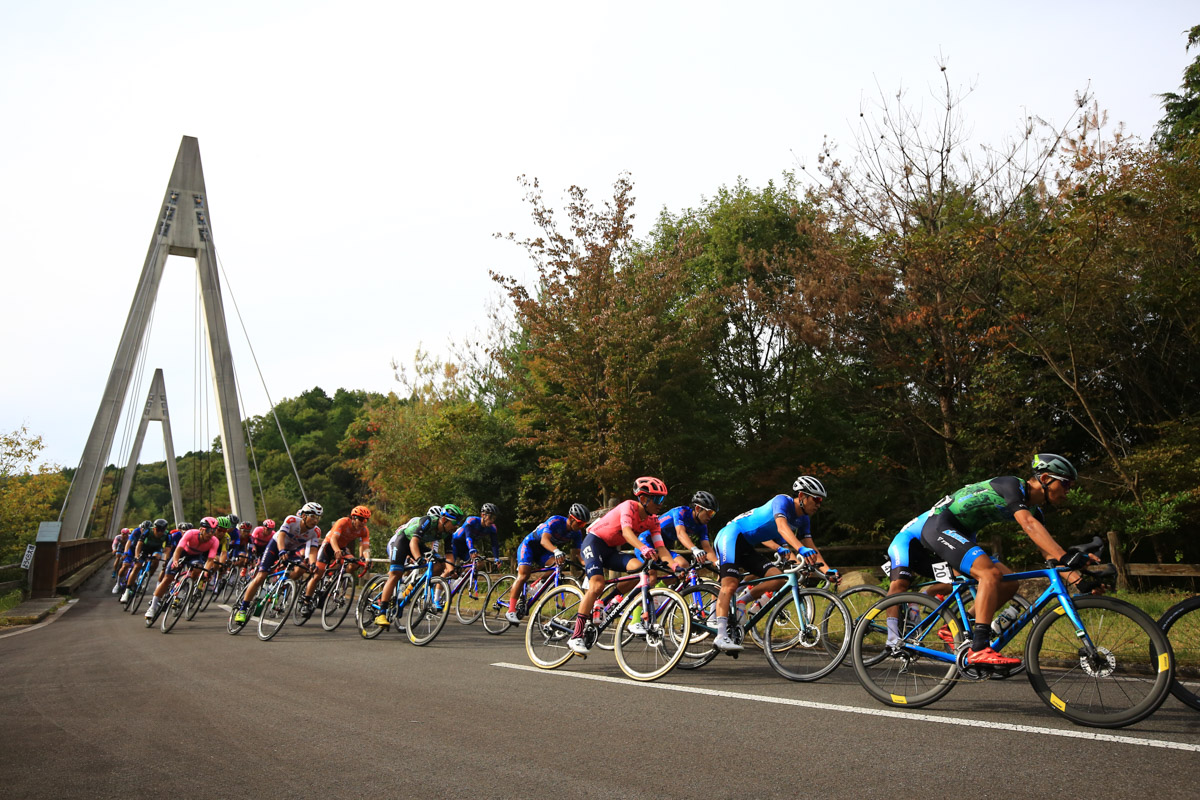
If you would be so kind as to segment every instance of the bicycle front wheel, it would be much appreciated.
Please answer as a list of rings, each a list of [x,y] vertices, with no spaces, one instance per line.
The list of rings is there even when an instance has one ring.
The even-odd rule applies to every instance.
[[[136,614],[139,609],[151,580],[147,575],[143,574],[142,578],[136,586],[130,603],[129,610],[131,614]]]
[[[208,584],[202,578],[193,583],[190,597],[186,603],[186,618],[191,622],[202,607],[208,587]]]
[[[333,631],[342,623],[354,601],[355,591],[355,581],[352,575],[343,573],[338,580],[337,584],[330,588],[321,605],[321,624],[323,629],[327,631]]]
[[[379,601],[387,578],[379,576],[366,583],[356,607],[356,621],[362,637],[366,639],[373,639],[381,634],[385,627],[375,624],[378,615]],[[384,613],[388,613],[395,608],[395,598],[393,597]]]
[[[508,630],[512,623],[508,621],[505,615],[508,610],[508,601],[512,586],[515,581],[515,575],[505,575],[496,579],[489,590],[485,600],[482,616],[483,627],[489,634],[498,635]]]
[[[684,654],[690,638],[690,616],[684,599],[674,590],[660,587],[650,589],[650,610],[643,613],[640,625],[645,633],[633,633],[629,628],[633,610],[642,606],[640,600],[625,608],[616,622],[615,653],[618,664],[624,673],[635,680],[644,681],[654,680],[666,674],[679,663]]]
[[[192,578],[185,578],[175,596],[167,595],[167,607],[162,613],[161,630],[164,634],[169,632],[175,625],[184,613],[191,600],[194,589]]]
[[[263,641],[267,641],[276,635],[288,618],[296,602],[299,591],[298,586],[295,581],[289,578],[279,581],[270,591],[264,600],[258,625],[258,636]]]
[[[859,585],[838,593],[843,602],[850,613],[853,627],[872,606],[888,595],[887,591],[880,586],[872,585]]]
[[[719,587],[714,584],[705,582],[690,586],[680,587],[679,593],[684,601],[690,624],[690,635],[682,657],[676,666],[680,669],[695,669],[708,663],[717,655],[718,651],[712,642],[716,635],[708,629],[713,623]]]
[[[848,652],[851,643],[852,617],[845,604],[837,595],[822,589],[798,589],[800,603],[793,597],[787,597],[772,609],[765,627],[765,653],[772,668],[782,676],[790,680],[804,682],[818,680],[838,667]]]
[[[566,645],[573,631],[577,613],[583,598],[583,590],[569,584],[563,584],[548,591],[534,606],[528,616],[525,633],[525,643],[527,654],[534,665],[544,669],[553,669],[565,663],[574,654]]]
[[[407,616],[407,635],[411,643],[418,646],[424,646],[433,640],[443,628],[448,618],[450,610],[450,586],[442,577],[433,577],[426,586],[416,590],[417,596],[410,601]]]
[[[460,624],[469,625],[479,620],[483,613],[491,586],[491,580],[488,574],[480,570],[475,570],[459,587],[455,599],[454,606],[456,619]]]
[[[1159,620],[1159,624],[1167,635],[1175,657],[1175,679],[1171,686],[1171,693],[1182,702],[1195,709],[1200,710],[1200,595],[1183,601],[1167,610]]]
[[[212,600],[219,592],[223,587],[222,579],[216,576],[209,576],[209,580],[201,584],[203,588],[200,594],[199,601],[199,610],[202,611],[206,610]]]
[[[948,607],[937,615],[938,601],[919,593],[901,593],[884,598],[868,611],[854,628],[851,638],[850,656],[857,678],[868,693],[886,705],[897,707],[921,707],[931,704],[945,695],[954,687],[957,674],[954,651],[963,638],[962,626]],[[886,621],[889,608],[898,610],[897,626],[899,638],[889,644]],[[944,642],[939,633],[943,628],[953,637],[954,647]]]
[[[1043,701],[1064,716],[1079,724],[1096,727],[1115,728],[1133,724],[1152,714],[1161,704],[1170,690],[1174,672],[1170,646],[1166,636],[1153,619],[1136,607],[1110,597],[1084,596],[1071,600],[1096,653],[1088,655],[1072,622],[1060,604],[1039,616],[1027,640],[1025,655],[1030,683]]]

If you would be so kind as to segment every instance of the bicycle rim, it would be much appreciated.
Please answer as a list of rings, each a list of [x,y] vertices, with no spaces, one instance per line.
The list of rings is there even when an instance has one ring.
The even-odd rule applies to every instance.
[[[496,580],[492,585],[485,601],[482,619],[484,628],[489,634],[498,635],[507,631],[512,624],[506,619],[505,614],[508,610],[508,598],[516,576],[510,575],[504,575]]]
[[[284,579],[273,588],[264,601],[258,625],[258,635],[261,640],[267,641],[277,634],[279,630],[287,620],[297,599],[298,587],[292,579]]]
[[[1200,595],[1188,599],[1167,610],[1159,621],[1160,626],[1164,629],[1172,646],[1175,658],[1175,679],[1171,686],[1171,692],[1179,700],[1192,708],[1200,710]]]
[[[418,597],[411,599],[407,617],[407,633],[410,643],[421,647],[432,641],[444,627],[450,612],[450,586],[442,577],[434,577],[423,587],[417,590]]]
[[[952,658],[953,650],[936,633],[942,627],[948,628],[956,644],[962,641],[963,632],[960,624],[947,608],[940,616],[933,616],[938,604],[933,598],[917,593],[901,593],[883,599],[864,615],[852,632],[850,656],[856,676],[861,684],[873,697],[887,705],[898,707],[921,707],[931,704],[949,692],[955,684],[957,668]],[[901,637],[898,647],[890,648],[887,644],[886,609],[899,606],[899,629]],[[914,648],[924,648],[949,655],[952,659],[945,662]]]
[[[525,643],[527,654],[533,664],[544,669],[556,668],[570,659],[573,653],[566,645],[571,636],[579,606],[583,598],[583,590],[568,584],[563,584],[548,591],[534,606],[529,613],[525,633]]]
[[[455,599],[454,605],[456,619],[460,624],[469,625],[479,620],[483,613],[491,587],[491,578],[484,572],[476,570],[459,586]]]
[[[1077,597],[1072,600],[1089,638],[1098,651],[1094,658],[1088,657],[1065,610],[1060,606],[1049,609],[1037,620],[1026,645],[1026,658],[1030,683],[1043,701],[1067,718],[1082,725],[1110,728],[1123,727],[1142,720],[1156,710],[1169,692],[1173,676],[1173,662],[1166,636],[1154,621],[1139,609],[1121,601],[1106,597]]]
[[[673,590],[659,587],[650,589],[650,611],[640,619],[646,634],[634,634],[628,631],[633,610],[642,606],[640,601],[627,607],[616,621],[615,653],[618,664],[624,673],[635,680],[644,681],[654,680],[666,674],[678,664],[684,654],[690,635],[690,617],[684,599]]]
[[[782,676],[792,681],[813,681],[825,676],[839,666],[849,650],[852,618],[843,601],[831,592],[819,589],[800,589],[800,604],[792,597],[787,597],[772,609],[766,624],[766,653],[769,664]]]
[[[679,593],[684,601],[690,624],[690,635],[682,657],[676,666],[680,669],[695,669],[712,661],[718,652],[712,641],[716,636],[705,628],[711,625],[714,618],[719,588],[706,582],[693,586],[685,587]]]
[[[166,600],[168,606],[162,613],[161,631],[166,634],[173,628],[183,614],[192,594],[193,586],[192,580],[188,577],[181,585],[179,590],[173,598],[168,594]]]
[[[333,631],[343,622],[354,602],[355,586],[354,578],[348,574],[342,574],[335,586],[331,588],[325,596],[321,606],[321,624],[323,629],[327,631]]]

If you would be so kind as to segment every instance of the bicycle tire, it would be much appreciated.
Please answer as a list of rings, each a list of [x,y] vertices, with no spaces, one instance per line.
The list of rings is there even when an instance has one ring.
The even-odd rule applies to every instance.
[[[218,590],[222,589],[221,579],[215,575],[210,575],[208,581],[203,582],[204,589],[199,599],[199,610],[203,611],[207,609],[214,597],[218,594]]]
[[[317,609],[315,602],[320,589],[319,585],[314,591],[313,599],[314,604],[307,616],[302,612],[303,601],[307,584],[307,580],[301,580],[298,584],[300,591],[297,601],[293,606],[291,617],[292,621],[295,626],[303,626],[316,613]]]
[[[850,588],[838,593],[851,615],[853,626],[857,623],[868,610],[877,602],[887,596],[887,590],[879,586],[867,584]]]
[[[344,572],[338,579],[337,584],[327,592],[321,604],[321,625],[324,630],[331,632],[337,629],[347,616],[350,607],[354,604],[355,590],[355,580],[353,576]]]
[[[581,589],[573,585],[564,583],[546,592],[535,604],[528,616],[525,632],[525,645],[527,654],[533,664],[541,669],[554,669],[568,660],[575,654],[566,646],[573,630],[576,615],[584,594]]]
[[[1080,640],[1072,623],[1061,605],[1050,609],[1036,620],[1027,640],[1025,654],[1030,682],[1035,691],[1046,704],[1073,722],[1090,727],[1115,728],[1124,727],[1146,718],[1158,708],[1169,693],[1174,676],[1174,661],[1166,634],[1151,617],[1136,607],[1114,598],[1099,596],[1074,597],[1072,602],[1092,642],[1099,651],[1099,658],[1089,661],[1080,652]]]
[[[449,616],[451,603],[450,586],[442,577],[433,577],[427,584],[415,591],[416,596],[410,599],[406,620],[407,635],[410,642],[417,646],[423,646],[433,641],[444,627]]]
[[[167,607],[162,613],[162,620],[160,626],[161,631],[165,634],[170,632],[184,612],[191,599],[193,591],[193,582],[191,578],[185,578],[174,597],[167,595]]]
[[[1159,620],[1159,624],[1166,634],[1172,646],[1175,658],[1175,678],[1171,685],[1171,693],[1179,700],[1193,709],[1200,710],[1200,595],[1184,600],[1168,609]]]
[[[482,617],[492,583],[489,574],[480,570],[475,570],[471,576],[460,585],[454,599],[454,609],[456,618],[459,623],[465,625],[473,624]]]
[[[190,598],[186,604],[185,616],[188,621],[193,620],[198,612],[201,608],[206,592],[207,583],[202,579],[193,582]]]
[[[680,662],[690,638],[690,618],[685,600],[674,590],[663,587],[649,589],[651,618],[646,620],[645,613],[640,621],[646,630],[646,634],[632,634],[627,629],[634,610],[642,605],[640,601],[624,608],[616,623],[615,654],[618,665],[627,676],[638,681],[656,680],[669,672]]]
[[[919,593],[906,592],[889,596],[874,605],[856,625],[851,637],[850,658],[857,678],[865,690],[882,703],[895,707],[922,707],[931,704],[949,692],[956,684],[957,668],[953,660],[944,662],[903,647],[887,648],[886,609],[900,605],[899,628],[903,643],[935,650],[946,650],[946,645],[936,633],[943,626],[948,626],[956,646],[963,641],[963,631],[957,617],[948,608],[943,610],[938,619],[929,619],[939,604],[932,598]],[[911,621],[908,612],[910,606],[917,610],[916,622]]]
[[[135,588],[129,608],[129,614],[136,614],[147,591],[148,585],[151,579],[143,573],[142,579]]]
[[[362,637],[366,639],[373,639],[379,636],[383,631],[384,627],[376,624],[373,609],[377,603],[387,579],[382,576],[370,580],[364,588],[356,605],[356,622]],[[395,610],[395,597],[389,603],[389,610]]]
[[[696,669],[711,662],[719,652],[712,642],[716,635],[700,626],[708,626],[715,615],[716,604],[719,593],[719,586],[708,582],[702,582],[692,586],[682,587],[682,591],[677,590],[684,600],[691,626],[689,642],[682,657],[676,667],[685,670]]]
[[[241,580],[240,569],[234,568],[232,570],[233,574],[226,577],[222,588],[222,592],[218,599],[221,603],[229,603],[237,592],[237,587]]]
[[[505,633],[513,624],[504,616],[508,609],[508,599],[511,588],[516,579],[515,575],[507,574],[498,578],[493,582],[485,601],[482,617],[482,623],[486,632],[493,635],[499,635]]]
[[[248,623],[253,614],[248,612],[246,622],[238,623],[235,618],[238,608],[238,604],[234,602],[231,606],[227,620],[227,632],[231,635],[237,635],[243,630]]]
[[[362,618],[364,609],[372,600],[377,599],[383,585],[386,581],[386,576],[377,575],[368,579],[364,585],[362,590],[359,594],[359,599],[355,604],[356,627],[362,628]]]
[[[765,652],[768,662],[777,673],[791,681],[806,682],[818,680],[831,672],[841,664],[850,648],[853,619],[845,603],[838,595],[823,589],[802,589],[797,589],[800,600],[799,606],[794,596],[787,596],[772,608],[765,626]]]
[[[285,578],[272,587],[264,600],[258,624],[258,638],[263,641],[268,641],[277,634],[289,617],[296,602],[299,589],[295,581],[289,578]]]

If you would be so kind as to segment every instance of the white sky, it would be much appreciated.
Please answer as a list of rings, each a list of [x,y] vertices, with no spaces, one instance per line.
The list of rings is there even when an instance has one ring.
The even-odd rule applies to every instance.
[[[25,425],[45,438],[47,460],[76,465],[96,412],[182,135],[199,138],[215,240],[274,401],[317,385],[386,391],[395,387],[389,361],[409,362],[420,343],[438,355],[485,325],[484,304],[497,293],[487,270],[527,276],[526,255],[514,245],[491,238],[497,232],[533,233],[517,175],[537,176],[555,203],[571,183],[586,187],[601,201],[621,170],[633,174],[642,236],[661,208],[682,211],[743,176],[755,187],[814,157],[825,133],[847,144],[863,98],[906,85],[916,101],[938,84],[937,60],[946,58],[955,84],[976,84],[964,110],[978,140],[999,143],[1028,111],[1061,122],[1071,113],[1074,94],[1087,86],[1131,134],[1148,137],[1161,113],[1157,93],[1176,90],[1189,57],[1183,32],[1198,22],[1195,3],[1038,2],[976,3],[628,2],[206,2],[0,2],[0,271],[7,305],[0,429]],[[197,434],[193,356],[194,261],[169,259],[140,393],[132,402],[140,411],[153,367],[164,367],[177,454],[202,446],[218,431],[215,418]],[[227,294],[226,304],[236,362],[250,415],[269,408]],[[161,434],[152,424],[141,461],[162,460]]]

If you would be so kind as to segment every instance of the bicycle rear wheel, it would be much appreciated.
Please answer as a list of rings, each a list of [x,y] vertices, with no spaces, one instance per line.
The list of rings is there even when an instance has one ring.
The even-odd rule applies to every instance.
[[[1073,598],[1072,602],[1097,653],[1095,657],[1088,657],[1074,626],[1062,606],[1049,609],[1036,621],[1027,641],[1025,655],[1030,683],[1044,702],[1069,719],[1083,725],[1108,728],[1124,727],[1144,719],[1157,709],[1170,691],[1174,675],[1173,661],[1167,637],[1153,619],[1136,607],[1109,597],[1086,596]]]
[[[819,679],[838,667],[848,652],[851,643],[852,617],[844,602],[837,595],[822,589],[798,589],[800,603],[793,597],[787,597],[772,609],[765,626],[765,652],[769,663],[775,671],[789,680],[806,682]]]
[[[333,631],[343,622],[348,613],[350,607],[354,604],[355,588],[355,580],[353,576],[344,572],[338,579],[337,583],[329,589],[321,605],[321,624],[323,629],[327,631]]]
[[[666,674],[677,665],[683,656],[690,638],[690,616],[684,599],[674,590],[660,587],[650,589],[650,610],[640,621],[645,630],[645,634],[634,634],[628,630],[633,611],[641,606],[641,600],[626,607],[617,620],[614,639],[616,659],[622,671],[633,680],[646,681],[654,680]]]
[[[213,599],[223,588],[223,584],[222,580],[219,576],[214,574],[209,576],[207,581],[201,583],[203,590],[199,599],[199,611],[205,611]]]
[[[134,590],[132,599],[130,603],[129,610],[130,614],[136,614],[146,593],[151,580],[148,574],[143,573],[142,577]]]
[[[884,588],[874,585],[859,585],[838,593],[838,595],[851,615],[852,626],[856,624],[869,609],[876,603],[888,595]]]
[[[169,632],[173,628],[185,611],[191,600],[194,588],[192,578],[185,578],[175,596],[168,595],[165,602],[166,608],[161,613],[162,619],[160,629],[164,634]]]
[[[575,618],[583,598],[583,591],[572,584],[562,584],[546,592],[529,612],[525,633],[525,643],[527,654],[534,665],[544,669],[553,669],[566,662],[574,653],[566,646],[575,625]]]
[[[442,577],[433,577],[427,585],[416,590],[416,596],[411,598],[407,614],[407,635],[410,642],[418,646],[424,646],[433,640],[444,627],[450,612],[450,586]]]
[[[387,579],[381,575],[369,581],[364,588],[356,605],[356,621],[362,637],[366,639],[374,639],[385,629],[375,622],[380,597]],[[394,614],[395,605],[395,596],[388,604],[388,613]]]
[[[492,583],[490,577],[487,573],[476,569],[459,587],[454,602],[454,608],[457,621],[464,625],[469,625],[479,620],[483,614]]]
[[[193,583],[191,595],[186,604],[186,617],[189,621],[193,619],[202,607],[208,587],[207,582],[202,578]]]
[[[1185,600],[1168,609],[1159,620],[1159,624],[1167,635],[1172,646],[1175,658],[1175,679],[1171,686],[1171,693],[1182,702],[1194,709],[1200,710],[1200,595]]]
[[[508,601],[512,585],[515,581],[515,575],[505,575],[496,579],[489,590],[485,600],[482,616],[483,627],[489,634],[498,635],[508,630],[512,625],[505,616],[508,609]]]
[[[682,657],[676,666],[680,669],[695,669],[708,663],[717,655],[718,650],[712,643],[715,635],[707,629],[715,615],[716,603],[720,588],[714,584],[705,582],[690,586],[682,587],[678,594],[683,598],[690,623],[690,635]]]
[[[288,578],[280,581],[273,586],[264,600],[258,624],[258,637],[263,641],[267,641],[276,635],[288,618],[296,602],[299,590],[295,580]]]
[[[896,707],[921,707],[931,704],[945,695],[954,687],[957,674],[954,648],[949,647],[938,635],[940,628],[947,627],[956,645],[962,641],[963,631],[955,615],[947,608],[940,614],[935,613],[939,604],[932,598],[919,593],[901,593],[884,598],[867,612],[855,627],[852,634],[850,655],[856,676],[867,692],[884,704]],[[886,611],[891,608],[899,608],[898,626],[900,638],[894,646],[887,644]]]

